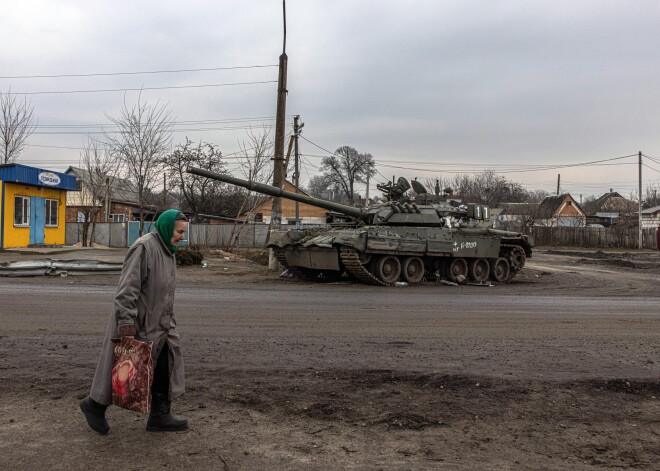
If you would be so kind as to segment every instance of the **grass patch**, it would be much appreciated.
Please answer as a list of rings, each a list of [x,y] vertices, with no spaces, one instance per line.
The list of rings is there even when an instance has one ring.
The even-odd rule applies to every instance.
[[[269,250],[266,248],[235,248],[232,253],[242,258],[249,260],[253,262],[264,266],[268,266],[269,258]]]

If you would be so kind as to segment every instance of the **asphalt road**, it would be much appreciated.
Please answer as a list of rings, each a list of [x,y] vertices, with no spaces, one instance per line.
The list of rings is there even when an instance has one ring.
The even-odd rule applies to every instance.
[[[503,291],[498,288],[459,287],[412,287],[384,289],[348,284],[319,285],[276,282],[261,283],[230,283],[217,286],[180,286],[177,290],[176,310],[186,355],[202,362],[206,351],[220,352],[223,366],[273,369],[302,368],[387,369],[458,374],[477,374],[508,378],[546,379],[599,378],[651,378],[660,375],[660,320],[657,297],[623,297],[542,295],[535,291],[526,294],[524,289]],[[70,334],[83,337],[90,348],[101,341],[112,301],[114,286],[89,284],[83,279],[6,279],[0,279],[1,332],[25,335],[31,331],[60,338]]]
[[[87,428],[76,404],[89,391],[118,276],[0,278],[0,469],[166,469],[409,470],[605,470],[613,468],[657,469],[660,359],[659,265],[657,254],[536,253],[514,283],[489,287],[462,286],[374,287],[345,282],[321,285],[282,279],[256,265],[222,256],[209,259],[209,267],[179,268],[176,309],[186,365],[187,393],[175,403],[175,413],[191,420],[189,432],[164,436],[144,433],[144,416],[110,407],[111,434],[101,437]],[[63,255],[79,258],[86,252],[78,251]],[[123,254],[107,253],[114,260]]]

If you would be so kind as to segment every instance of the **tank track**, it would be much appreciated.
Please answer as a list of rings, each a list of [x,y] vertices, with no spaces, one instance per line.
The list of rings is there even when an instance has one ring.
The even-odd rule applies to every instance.
[[[509,261],[510,269],[510,273],[506,283],[511,282],[524,267],[524,263],[520,266],[514,269],[514,267],[511,258],[513,251],[517,249],[524,250],[519,245],[513,244],[501,244],[501,256],[505,257]]]
[[[392,284],[383,282],[367,269],[361,261],[358,251],[354,249],[346,247],[341,247],[339,253],[341,261],[347,273],[354,277],[359,281],[366,284],[384,286],[392,286]],[[318,281],[316,276],[311,276],[303,270],[297,267],[292,267],[287,264],[286,256],[283,249],[274,249],[276,258],[280,264],[297,278],[308,281]],[[505,283],[511,282],[524,267],[524,263],[520,266],[514,269],[511,259],[514,250],[522,250],[521,246],[514,244],[501,244],[501,256],[505,257],[509,262],[510,268],[510,274]]]
[[[315,281],[314,277],[311,277],[301,269],[297,267],[292,267],[288,265],[284,249],[278,248],[274,250],[275,256],[278,262],[296,278],[308,281]]]
[[[368,284],[386,286],[391,286],[391,284],[385,283],[376,277],[369,271],[364,266],[360,261],[359,254],[356,250],[350,248],[342,247],[340,250],[340,258],[347,272],[352,276],[364,283]]]

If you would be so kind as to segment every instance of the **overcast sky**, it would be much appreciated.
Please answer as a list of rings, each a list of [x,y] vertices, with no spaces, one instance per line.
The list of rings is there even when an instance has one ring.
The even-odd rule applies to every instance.
[[[610,159],[642,152],[658,160],[644,159],[644,184],[660,183],[660,2],[653,0],[493,1],[287,0],[287,54],[289,58],[287,116],[299,114],[305,125],[299,150],[304,154],[303,180],[317,173],[321,157],[345,144],[375,156],[380,181],[395,175],[421,179],[451,176],[450,171],[467,172],[492,169],[530,188],[555,192],[559,173],[562,191],[585,196],[614,189],[626,195],[637,191],[637,157],[613,160],[606,164],[518,172],[536,166],[556,166]],[[142,101],[166,104],[178,124],[173,143],[184,142],[185,136],[218,144],[224,155],[237,152],[248,127],[275,126],[277,67],[267,67],[191,72],[120,75],[116,73],[277,65],[282,49],[282,0],[145,1],[85,1],[23,0],[6,3],[0,11],[0,90],[18,93],[145,88]],[[57,170],[77,164],[85,135],[118,114],[124,100],[135,104],[138,91],[29,94],[40,126],[17,162]],[[15,78],[24,75],[116,74],[81,77]],[[201,85],[223,85],[210,87],[166,88]]]

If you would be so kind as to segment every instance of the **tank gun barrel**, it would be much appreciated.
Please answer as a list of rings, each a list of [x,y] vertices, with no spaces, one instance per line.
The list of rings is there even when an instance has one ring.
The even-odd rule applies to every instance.
[[[274,186],[240,179],[226,175],[216,173],[194,167],[188,167],[187,172],[196,175],[220,181],[238,186],[260,193],[292,200],[340,213],[362,220],[366,218],[367,212],[361,209],[296,193],[283,190]]]

